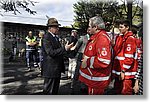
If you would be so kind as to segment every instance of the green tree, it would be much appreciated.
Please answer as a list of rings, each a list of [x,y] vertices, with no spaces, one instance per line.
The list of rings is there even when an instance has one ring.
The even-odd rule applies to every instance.
[[[73,5],[75,14],[76,14],[75,17],[75,22],[74,27],[77,27],[84,30],[85,32],[88,26],[89,21],[89,17],[90,18],[94,16],[99,15],[103,18],[105,22],[109,22],[112,23],[114,19],[114,17],[117,18],[121,17],[120,16],[119,11],[117,11],[119,6],[118,7],[118,2],[115,2],[111,0],[107,0],[107,2],[96,0],[81,0],[83,1],[79,1]]]
[[[135,20],[135,18],[138,18],[139,20],[139,22],[142,18],[143,11],[142,10],[139,6],[139,0],[132,0],[132,2],[128,0],[128,2],[125,0],[121,0],[122,2],[123,3],[119,5],[119,2],[116,0],[117,1],[107,0],[104,2],[105,1],[93,0],[81,0],[83,1],[79,1],[73,5],[75,14],[75,18],[74,20],[75,22],[73,26],[84,30],[85,32],[88,26],[89,18],[93,17],[94,16],[99,15],[103,18],[105,22],[110,22],[112,24],[117,19],[127,19],[127,17],[131,21]],[[108,27],[107,29],[109,29]]]
[[[139,0],[120,0],[123,2],[121,3],[123,4],[119,5],[121,9],[120,8],[121,14],[125,17],[122,17],[127,19],[131,22],[131,26],[133,24],[137,24],[141,22],[142,22],[143,16],[143,9],[139,7],[139,4],[143,1]]]

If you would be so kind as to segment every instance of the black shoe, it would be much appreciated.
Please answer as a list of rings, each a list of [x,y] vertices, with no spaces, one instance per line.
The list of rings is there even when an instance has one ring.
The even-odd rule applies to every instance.
[[[88,90],[85,88],[80,88],[80,90],[81,94],[86,95],[88,95]]]
[[[71,79],[71,76],[68,76],[68,79]]]
[[[74,91],[73,87],[71,90],[71,93],[69,94],[74,95],[75,94]]]
[[[29,65],[27,71],[31,71],[31,67]]]
[[[71,82],[70,88],[73,89],[73,82]]]
[[[39,66],[36,64],[35,63],[34,68],[37,68]]]

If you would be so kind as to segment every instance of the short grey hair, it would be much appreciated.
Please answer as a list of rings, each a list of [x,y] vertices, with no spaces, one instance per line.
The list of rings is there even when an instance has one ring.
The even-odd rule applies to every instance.
[[[45,34],[45,31],[43,30],[39,30],[39,33]]]
[[[73,30],[70,32],[77,32],[77,30]]]
[[[100,16],[97,16],[90,18],[91,23],[92,21],[92,26],[91,24],[92,27],[97,26],[99,30],[100,29],[105,29],[105,24],[103,20]]]

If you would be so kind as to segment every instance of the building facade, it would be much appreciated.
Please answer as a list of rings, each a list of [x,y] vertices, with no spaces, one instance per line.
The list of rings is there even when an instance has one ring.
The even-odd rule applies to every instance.
[[[12,43],[15,39],[17,42],[17,52],[19,52],[23,49],[25,49],[25,38],[30,30],[31,31],[32,31],[34,36],[38,36],[39,30],[42,30],[46,32],[47,30],[47,26],[39,25],[25,24],[19,23],[5,22],[1,22],[3,27],[2,31],[1,35],[2,33],[2,39],[1,39],[3,43],[3,49],[7,49],[8,51],[12,51]],[[60,32],[59,37],[62,38],[66,38],[71,32],[72,28],[70,28],[60,27],[59,30],[59,34]],[[83,33],[81,31],[83,30],[78,30],[79,35]]]

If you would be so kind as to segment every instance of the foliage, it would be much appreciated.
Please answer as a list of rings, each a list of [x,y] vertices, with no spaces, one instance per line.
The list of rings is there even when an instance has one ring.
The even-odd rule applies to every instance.
[[[19,0],[0,0],[0,13],[1,11],[8,12],[14,12],[12,13],[16,15],[17,13],[21,13],[19,10],[19,8],[21,8],[28,12],[29,13],[35,15],[36,13],[36,11],[31,10],[29,7],[29,5],[35,6],[35,3],[38,3],[30,0],[21,0],[23,1]]]
[[[136,13],[132,18],[133,25],[137,25],[142,22],[143,22],[143,10],[139,7],[133,6],[132,12],[136,12]]]
[[[130,20],[128,21],[131,21],[131,24],[135,25],[136,23],[136,25],[142,22],[143,16],[143,9],[139,7],[141,6],[138,6],[142,3],[141,0],[121,0],[122,2],[122,4],[118,6],[120,6],[119,12],[120,11],[124,19],[125,18]],[[132,4],[132,7],[130,8],[127,7],[131,4]]]
[[[127,5],[128,5],[125,1],[127,0],[122,0],[122,2],[121,6],[117,0],[106,0],[106,2],[97,0],[83,0],[79,1],[73,5],[74,11],[76,15],[75,16],[74,22],[75,20],[75,22],[73,26],[76,27],[83,29],[85,32],[88,26],[89,18],[94,17],[92,16],[100,15],[103,19],[106,22],[104,23],[109,22],[111,24],[113,24],[116,19],[123,19],[127,18],[129,11],[128,13]],[[141,8],[139,8],[138,4],[139,3],[134,1],[132,7],[132,18],[134,22],[133,21],[134,25],[136,20],[137,21],[141,22],[142,20],[142,16],[143,12]],[[106,26],[108,30],[110,26],[109,24],[108,28],[107,26]]]
[[[84,29],[86,32],[86,30],[88,26],[89,18],[93,17],[94,16],[99,15],[103,18],[105,22],[113,22],[113,17],[118,17],[118,13],[117,15],[118,12],[116,12],[116,9],[118,9],[118,5],[117,7],[118,3],[116,2],[112,2],[111,0],[106,2],[100,1],[96,1],[90,0],[92,1],[88,0],[89,1],[85,0],[81,0],[83,1],[79,1],[75,4],[74,4],[73,8],[74,6],[74,11],[76,15],[75,18],[75,22],[74,26],[78,26],[80,28]]]

